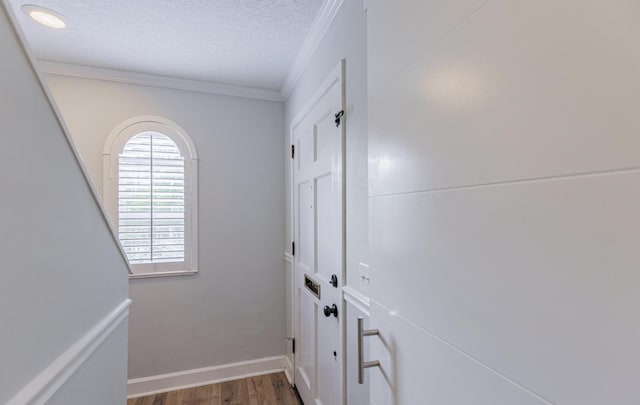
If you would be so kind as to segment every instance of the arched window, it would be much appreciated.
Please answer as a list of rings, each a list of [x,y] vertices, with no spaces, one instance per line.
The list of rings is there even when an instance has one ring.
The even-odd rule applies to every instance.
[[[183,130],[170,121],[157,117],[139,117],[122,124],[112,132],[105,147],[104,198],[119,239],[134,275],[168,275],[193,273],[197,271],[197,158],[194,146]]]

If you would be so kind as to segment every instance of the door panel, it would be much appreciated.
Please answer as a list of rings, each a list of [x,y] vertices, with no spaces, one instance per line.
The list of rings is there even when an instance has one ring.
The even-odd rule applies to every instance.
[[[294,160],[297,171],[301,171],[310,167],[315,161],[315,128],[300,127],[296,128],[302,133],[293,140],[297,151],[298,158]]]
[[[331,136],[322,136],[322,134],[335,132],[340,129],[337,128],[334,122],[332,111],[335,111],[335,106],[334,109],[327,109],[319,116],[314,124],[315,139],[316,145],[316,160],[320,166],[327,168],[331,168],[333,173],[338,173],[337,168],[330,166],[334,161],[342,157],[338,154],[342,147],[338,144],[342,141],[339,137]]]
[[[297,337],[298,347],[295,362],[297,370],[302,379],[296,379],[296,384],[299,390],[303,389],[310,392],[313,392],[316,379],[316,342],[318,314],[317,305],[313,296],[302,289],[298,289],[298,298],[299,312],[298,321],[300,324],[298,328],[299,333]]]
[[[317,272],[320,278],[328,284],[332,274],[336,274],[337,270],[341,269],[341,240],[340,236],[341,228],[339,208],[335,206],[335,199],[331,198],[334,191],[334,183],[331,175],[326,175],[316,179],[317,201],[317,209],[316,213],[317,217]]]
[[[312,181],[306,181],[298,184],[298,212],[297,225],[299,229],[298,235],[313,235],[315,231],[314,202],[314,187]],[[297,239],[299,248],[296,254],[296,265],[298,269],[310,274],[315,272],[315,242],[313,237],[302,237]]]
[[[295,284],[297,291],[297,298],[295,314],[298,319],[296,326],[297,348],[294,378],[303,401],[307,404],[338,405],[342,403],[343,384],[342,359],[342,321],[341,288],[344,276],[343,253],[343,173],[342,164],[343,126],[335,125],[335,116],[342,108],[342,65],[337,73],[315,100],[304,116],[294,122],[292,129],[292,139],[297,155],[293,162],[294,218],[294,233],[297,250],[294,259]],[[338,277],[338,287],[334,287],[329,282],[333,273]],[[337,317],[323,309],[337,307]]]
[[[338,320],[333,317],[326,318],[322,313],[319,321],[318,338],[319,345],[318,348],[318,397],[319,403],[327,405],[340,404],[339,400],[342,389],[342,384],[336,377],[340,375],[340,370],[338,358],[340,351],[339,347],[340,343],[340,334],[338,326]],[[334,357],[334,350],[336,353]]]

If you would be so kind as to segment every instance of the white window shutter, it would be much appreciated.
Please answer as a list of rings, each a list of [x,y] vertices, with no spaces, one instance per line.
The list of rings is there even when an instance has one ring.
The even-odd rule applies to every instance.
[[[145,132],[134,136],[125,145],[118,161],[118,228],[119,238],[131,264],[185,262],[185,160],[175,142],[165,135],[153,132]]]

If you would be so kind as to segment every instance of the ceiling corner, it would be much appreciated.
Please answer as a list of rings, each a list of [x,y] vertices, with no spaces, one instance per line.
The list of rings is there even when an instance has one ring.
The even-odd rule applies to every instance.
[[[286,102],[293,89],[304,72],[338,12],[344,0],[325,0],[304,41],[298,52],[298,53],[280,90],[281,97]]]

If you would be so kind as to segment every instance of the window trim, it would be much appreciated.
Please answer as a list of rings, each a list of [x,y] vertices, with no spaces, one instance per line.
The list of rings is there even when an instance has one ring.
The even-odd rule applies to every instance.
[[[152,116],[139,116],[124,121],[111,132],[106,141],[103,152],[103,199],[115,233],[116,240],[120,244],[118,232],[118,167],[119,155],[128,141],[134,136],[143,132],[156,132],[167,136],[177,145],[184,157],[185,167],[185,254],[184,269],[175,270],[175,263],[162,263],[137,265],[129,263],[125,254],[125,258],[131,269],[130,278],[137,278],[179,276],[196,274],[198,270],[198,210],[197,206],[198,176],[198,159],[194,143],[182,128],[173,122],[162,117]],[[153,271],[141,270],[153,267]]]

